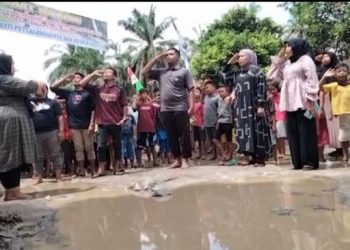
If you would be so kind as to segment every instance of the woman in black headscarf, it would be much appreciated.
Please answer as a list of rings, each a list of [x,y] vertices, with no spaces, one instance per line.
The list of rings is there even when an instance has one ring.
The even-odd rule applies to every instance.
[[[339,121],[338,117],[333,117],[330,99],[330,94],[324,94],[321,90],[320,95],[320,105],[322,113],[321,113],[325,120],[328,129],[329,139],[329,146],[336,149],[335,151],[330,153],[330,156],[337,157],[341,157],[343,153],[340,142],[338,141],[339,125]],[[318,77],[321,83],[322,76],[323,77],[327,70],[333,69],[338,63],[338,59],[335,53],[331,52],[324,52],[323,54],[321,67],[318,73]],[[333,78],[326,81],[330,82],[329,83],[333,81]]]
[[[4,54],[0,54],[0,142],[0,181],[5,189],[5,201],[29,198],[28,196],[20,192],[20,179],[21,167],[26,164],[34,163],[36,148],[35,134],[33,124],[29,114],[26,102],[27,95],[34,93],[41,93],[45,87],[45,83],[41,83],[34,81],[24,81],[14,77],[14,64],[11,56]]]
[[[280,111],[287,111],[287,134],[292,161],[294,169],[318,169],[319,165],[317,139],[316,119],[317,115],[315,105],[318,99],[319,85],[316,70],[316,66],[311,57],[311,49],[309,44],[305,39],[293,38],[288,41],[282,49],[277,57],[272,57],[272,64],[268,73],[268,79],[282,80],[281,96],[280,101]]]

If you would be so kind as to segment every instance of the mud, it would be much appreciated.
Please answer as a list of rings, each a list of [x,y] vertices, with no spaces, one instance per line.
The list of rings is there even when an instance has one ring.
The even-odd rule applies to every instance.
[[[65,249],[131,249],[151,250],[160,249],[202,249],[215,250],[238,249],[257,249],[261,250],[278,249],[296,249],[315,250],[350,249],[350,207],[345,202],[341,193],[345,190],[341,183],[348,183],[350,179],[342,180],[338,182],[324,178],[295,181],[281,181],[265,183],[231,184],[203,184],[184,187],[175,190],[169,199],[162,201],[156,199],[142,198],[130,195],[114,198],[91,199],[72,203],[60,209],[57,215],[59,232],[64,233],[67,240]],[[61,249],[52,245],[40,249]]]
[[[325,164],[320,171],[291,171],[286,167],[268,166],[264,168],[242,167],[237,166],[229,167],[205,166],[186,169],[169,170],[165,168],[134,170],[123,176],[108,176],[96,179],[78,179],[57,184],[47,180],[44,184],[33,186],[33,179],[22,180],[22,190],[33,196],[33,200],[4,203],[0,201],[0,249],[41,249],[46,250],[69,249],[111,249],[134,250],[178,249],[239,250],[289,249],[302,250],[341,250],[350,249],[350,172],[348,168],[340,168]]]
[[[56,225],[56,210],[50,208],[43,202],[38,202],[28,201],[28,204],[15,205],[15,203],[10,203],[1,206],[0,217],[0,249],[16,250],[23,249],[34,249],[43,245],[53,245],[60,246],[63,242],[68,241],[58,231]]]

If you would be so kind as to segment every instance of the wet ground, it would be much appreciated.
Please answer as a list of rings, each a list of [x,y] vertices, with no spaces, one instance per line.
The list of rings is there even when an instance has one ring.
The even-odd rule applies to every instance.
[[[125,176],[109,176],[97,179],[79,179],[58,184],[48,182],[38,186],[32,186],[32,180],[24,180],[22,185],[25,192],[34,195],[36,199],[25,202],[0,203],[1,211],[6,207],[7,212],[26,203],[22,216],[34,211],[39,215],[46,211],[47,218],[36,217],[36,226],[29,224],[32,235],[11,245],[20,236],[6,242],[14,249],[22,244],[27,249],[75,249],[93,250],[98,249],[146,250],[169,249],[247,250],[285,250],[341,250],[350,249],[350,169],[338,163],[322,165],[322,169],[317,171],[290,171],[287,166],[268,166],[264,168],[242,167],[223,167],[211,166],[172,170],[164,168],[145,170],[134,170]],[[48,233],[40,234],[40,223],[47,225]],[[29,218],[20,218],[26,223]]]

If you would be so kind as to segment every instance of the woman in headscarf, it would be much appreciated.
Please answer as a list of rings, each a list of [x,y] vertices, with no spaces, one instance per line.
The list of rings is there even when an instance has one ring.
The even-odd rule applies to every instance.
[[[280,111],[287,111],[287,133],[292,162],[294,169],[301,169],[308,165],[305,169],[311,170],[319,167],[318,147],[316,123],[316,117],[317,115],[315,103],[317,103],[318,97],[319,87],[315,64],[310,56],[311,47],[305,39],[294,38],[287,41],[277,57],[272,57],[272,64],[267,78],[274,79],[282,79],[282,84],[280,102]]]
[[[20,191],[20,180],[21,168],[26,164],[33,164],[35,159],[36,145],[35,134],[32,120],[31,120],[28,107],[26,103],[26,96],[32,93],[41,93],[46,84],[33,81],[27,82],[14,77],[14,64],[11,56],[4,54],[0,54],[0,142],[0,179],[1,183],[5,189],[5,195],[4,200],[7,201],[19,199],[25,199],[29,197]]]
[[[231,101],[234,102],[234,115],[236,134],[236,140],[239,146],[239,153],[243,154],[245,157],[244,161],[240,162],[240,165],[249,165],[264,166],[266,161],[271,153],[271,144],[270,131],[266,115],[267,95],[267,91],[265,75],[257,65],[257,56],[251,49],[243,49],[229,60],[228,64],[234,64],[238,63],[240,69],[232,73],[232,71],[225,74],[227,80],[233,88],[233,91],[231,95]]]
[[[320,114],[323,119],[323,124],[320,125],[328,127],[329,146],[336,149],[335,151],[330,153],[330,156],[337,157],[341,157],[343,153],[342,150],[341,145],[338,139],[339,127],[339,121],[338,117],[333,117],[330,99],[330,94],[324,94],[321,90],[320,95],[320,104],[321,110]],[[338,59],[335,53],[331,52],[324,52],[322,58],[322,63],[318,72],[318,78],[320,82],[327,70],[332,69],[337,65]],[[324,133],[319,133],[320,136]],[[333,80],[331,79],[328,81],[330,82]],[[319,138],[319,142],[320,140],[322,138]]]

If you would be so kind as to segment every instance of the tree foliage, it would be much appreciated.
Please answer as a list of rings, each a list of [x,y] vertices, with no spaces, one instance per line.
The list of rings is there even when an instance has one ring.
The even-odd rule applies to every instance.
[[[291,23],[295,26],[302,27],[301,29],[303,36],[309,40],[313,47],[321,49],[333,48],[340,54],[347,57],[350,57],[350,2],[286,2],[281,5],[289,11],[292,17]],[[289,27],[291,33],[296,33],[300,36],[300,29],[297,33],[293,28]]]
[[[124,38],[123,42],[127,43],[136,50],[136,54],[133,57],[132,64],[136,66],[136,73],[140,73],[140,69],[147,64],[149,60],[153,58],[157,53],[163,50],[165,46],[172,46],[177,43],[174,41],[168,41],[164,40],[163,35],[166,30],[171,26],[172,22],[172,17],[168,17],[164,19],[160,24],[156,24],[155,19],[155,8],[152,4],[148,14],[142,14],[139,10],[135,9],[132,11],[131,16],[126,20],[119,20],[118,24],[131,33],[135,37]]]
[[[282,27],[273,22],[270,18],[261,19],[257,17],[258,6],[253,5],[248,8],[244,7],[235,7],[228,11],[220,20],[216,20],[200,37],[196,47],[196,53],[192,59],[191,63],[194,70],[195,75],[199,76],[204,73],[215,73],[228,61],[232,54],[244,48],[249,48],[253,50],[257,53],[259,65],[264,67],[270,64],[269,56],[276,54],[281,44],[279,37],[282,33]]]
[[[50,57],[44,62],[43,68],[46,70],[51,67],[53,67],[52,71],[49,74],[48,78],[50,82],[53,82],[64,75],[68,73],[79,71],[85,74],[93,72],[96,69],[104,65],[104,54],[96,50],[69,45],[58,45],[54,45],[45,52],[45,55]]]

